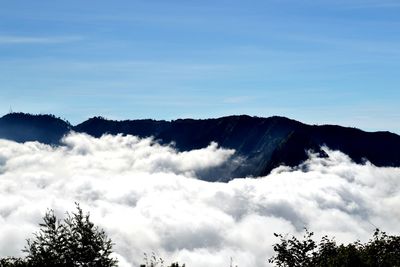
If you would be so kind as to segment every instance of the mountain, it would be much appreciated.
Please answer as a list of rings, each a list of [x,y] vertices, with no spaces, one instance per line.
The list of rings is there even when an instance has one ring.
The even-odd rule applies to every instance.
[[[37,141],[48,144],[58,144],[60,139],[73,128],[69,123],[59,118],[57,118],[53,115],[36,115],[21,113],[11,113],[0,118],[0,138],[12,140],[19,142],[33,141]]]
[[[378,166],[400,166],[400,136],[389,132],[367,132],[357,129],[331,125],[307,125],[297,121],[277,116],[266,118],[243,116],[231,116],[213,119],[196,120],[192,119],[180,119],[171,121],[143,120],[130,120],[120,121],[108,120],[101,117],[95,117],[75,126],[51,115],[32,115],[20,113],[13,113],[0,118],[0,137],[20,142],[36,140],[47,144],[58,144],[59,139],[71,130],[99,137],[104,134],[129,134],[144,137],[152,136],[159,142],[163,144],[173,143],[178,150],[184,151],[206,147],[213,141],[217,142],[221,147],[236,149],[236,157],[242,159],[241,164],[229,170],[229,174],[223,175],[223,171],[228,169],[226,165],[218,175],[221,180],[228,180],[234,177],[255,176],[266,175],[274,168],[282,164],[296,166],[307,158],[307,150],[312,150],[324,154],[320,147],[325,145],[334,150],[339,150],[348,155],[356,162],[360,163],[367,160]],[[204,175],[203,179],[215,181],[216,177]]]

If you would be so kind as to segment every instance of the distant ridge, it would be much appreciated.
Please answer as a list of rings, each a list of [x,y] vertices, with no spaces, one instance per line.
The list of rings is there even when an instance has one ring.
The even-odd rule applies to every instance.
[[[189,119],[181,119],[170,121],[143,119],[145,120],[130,120],[118,121],[110,120],[100,117],[95,117],[74,126],[63,120],[52,115],[34,115],[22,113],[11,113],[0,118],[0,138],[12,140],[19,142],[34,141],[57,145],[60,139],[71,130],[97,137],[107,133],[112,134],[129,134],[144,137],[153,136],[161,143],[165,144],[173,142],[178,150],[183,151],[206,147],[210,142],[215,141],[222,147],[236,149],[236,155],[245,159],[243,163],[233,171],[229,177],[224,177],[225,180],[237,177],[266,175],[274,168],[282,164],[290,166],[296,166],[307,158],[307,151],[311,149],[321,153],[320,146],[325,145],[332,149],[339,150],[347,154],[356,162],[362,162],[366,159],[378,166],[400,166],[400,136],[389,132],[367,132],[354,128],[343,127],[334,125],[324,125],[320,126],[308,125],[283,117],[276,116],[265,118],[243,115],[201,120]],[[212,181],[216,178],[208,178]]]
[[[35,115],[23,113],[10,113],[0,118],[0,138],[12,140],[19,142],[32,141],[37,141],[48,144],[58,144],[60,139],[73,128],[69,123],[52,115]]]

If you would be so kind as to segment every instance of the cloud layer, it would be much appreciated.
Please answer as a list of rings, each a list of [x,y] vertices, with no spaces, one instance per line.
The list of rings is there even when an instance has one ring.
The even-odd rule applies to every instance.
[[[214,267],[229,266],[230,258],[239,266],[268,266],[267,260],[272,254],[272,244],[278,241],[273,237],[273,232],[299,234],[305,226],[316,232],[317,236],[328,234],[343,242],[369,239],[376,225],[387,233],[400,234],[400,168],[379,168],[367,163],[363,165],[354,164],[344,153],[325,149],[329,157],[322,159],[310,153],[310,159],[297,168],[279,167],[268,176],[255,179],[245,178],[232,180],[228,183],[211,183],[196,179],[199,174],[209,172],[232,161],[234,151],[220,148],[214,143],[203,149],[186,152],[176,152],[173,147],[159,145],[151,139],[141,139],[131,136],[115,136],[107,135],[97,139],[83,134],[72,134],[64,138],[63,146],[53,147],[34,142],[22,144],[0,139],[0,256],[19,256],[27,238],[35,231],[47,208],[52,208],[61,216],[67,211],[74,211],[74,202],[79,202],[84,210],[91,212],[92,220],[106,231],[115,244],[116,255],[120,260],[120,266],[137,266],[143,262],[143,253],[153,251],[168,261],[177,260],[191,267]]]

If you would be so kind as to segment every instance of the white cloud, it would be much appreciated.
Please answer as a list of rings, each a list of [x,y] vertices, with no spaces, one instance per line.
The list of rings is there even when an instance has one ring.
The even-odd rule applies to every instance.
[[[81,40],[83,38],[76,36],[52,36],[46,37],[24,36],[2,35],[0,35],[0,45],[10,45],[10,44],[14,45],[23,44],[48,44],[67,43]]]
[[[210,183],[195,178],[198,173],[218,167],[231,160],[234,151],[220,148],[215,144],[210,144],[207,148],[180,153],[169,146],[162,146],[149,139],[141,139],[131,136],[104,136],[98,139],[82,134],[71,134],[64,139],[64,146],[52,147],[34,142],[21,144],[0,139],[0,256],[13,255],[24,255],[19,251],[24,247],[26,238],[31,237],[47,208],[52,208],[61,216],[67,211],[74,210],[74,201],[79,202],[84,209],[91,212],[92,220],[106,231],[115,243],[115,250],[122,266],[138,266],[143,260],[143,253],[154,251],[168,261],[178,260],[192,267],[214,267],[229,266],[230,258],[239,266],[267,266],[267,260],[272,254],[272,244],[276,242],[273,232],[298,234],[305,225],[319,236],[326,234],[333,235],[340,241],[367,240],[371,235],[375,225],[390,233],[399,234],[400,168],[379,168],[370,164],[356,165],[344,154],[326,149],[329,158],[318,158],[315,154],[299,168],[280,167],[267,177],[252,179],[235,179],[228,183]]]

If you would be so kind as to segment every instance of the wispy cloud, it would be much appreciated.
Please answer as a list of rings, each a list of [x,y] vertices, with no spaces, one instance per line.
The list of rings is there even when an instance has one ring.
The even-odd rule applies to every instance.
[[[364,1],[351,5],[350,3],[349,8],[357,9],[361,9],[374,8],[372,9],[379,8],[399,8],[400,6],[400,2],[398,1]]]
[[[315,1],[308,0],[306,1],[301,1],[301,4],[306,4],[316,6],[314,5],[323,6],[327,6],[335,8],[348,9],[364,9],[373,8],[371,9],[378,8],[393,8],[400,7],[400,2],[396,0],[347,0],[325,1],[317,2]]]
[[[17,44],[52,44],[65,43],[77,41],[82,40],[82,37],[76,36],[48,36],[44,37],[30,36],[26,36],[4,35],[0,35],[0,45]]]
[[[235,96],[231,97],[228,97],[222,100],[223,103],[232,104],[239,104],[243,103],[248,102],[254,99],[253,97],[247,96]]]
[[[365,38],[355,38],[333,37],[326,37],[321,35],[299,34],[280,34],[281,38],[284,38],[291,41],[304,43],[325,46],[334,48],[339,49],[344,49],[347,51],[366,52],[384,54],[391,54],[398,55],[399,51],[397,48],[399,44],[398,40],[387,41],[383,41]]]

